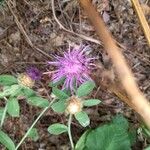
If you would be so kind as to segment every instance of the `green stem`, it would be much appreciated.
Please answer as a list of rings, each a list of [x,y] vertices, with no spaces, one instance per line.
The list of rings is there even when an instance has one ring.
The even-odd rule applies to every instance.
[[[15,150],[17,150],[24,141],[26,137],[27,137],[29,133],[38,121],[42,116],[49,108],[54,102],[56,99],[54,99],[50,102],[49,106],[44,109],[33,123],[28,130],[21,140],[16,147]]]
[[[71,133],[71,126],[72,118],[72,114],[70,114],[68,122],[68,132],[69,138],[71,145],[72,150],[74,150],[74,145]]]
[[[0,128],[2,128],[6,115],[7,109],[7,105],[8,107],[7,103],[6,103],[3,113],[0,125]]]

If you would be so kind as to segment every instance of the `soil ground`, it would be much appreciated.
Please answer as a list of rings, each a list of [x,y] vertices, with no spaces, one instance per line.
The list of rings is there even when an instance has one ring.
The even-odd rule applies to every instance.
[[[118,80],[117,79],[114,68],[109,57],[101,44],[97,44],[88,40],[81,38],[74,33],[75,33],[99,40],[85,13],[79,6],[76,0],[54,0],[54,7],[52,7],[50,0],[12,0],[11,8],[23,27],[28,37],[31,41],[34,47],[31,46],[18,27],[12,13],[5,3],[1,4],[0,9],[0,74],[9,74],[16,75],[25,71],[29,66],[34,66],[43,72],[54,69],[52,67],[47,65],[47,61],[53,60],[53,54],[61,55],[68,49],[69,45],[81,44],[90,45],[91,47],[91,51],[90,55],[97,58],[96,64],[100,69],[96,73],[91,75],[95,80],[99,89],[93,92],[91,96],[102,100],[103,104],[97,107],[93,107],[86,110],[91,118],[91,127],[93,128],[110,120],[116,113],[122,113],[132,125],[135,129],[139,127],[139,120],[138,115],[125,104],[120,101],[120,99],[98,81],[108,80],[105,84]],[[130,1],[131,0],[93,0],[93,3],[104,20],[107,26],[112,33],[114,37],[118,42],[127,61],[135,76],[135,78],[140,88],[147,98],[150,99],[150,50],[137,17]],[[51,124],[57,122],[66,122],[66,117],[63,115],[59,115],[49,110],[36,125],[40,136],[39,140],[36,142],[31,141],[31,139],[27,139],[22,145],[20,149],[25,150],[69,150],[70,145],[67,135],[53,136],[48,134],[47,127]],[[30,106],[24,100],[20,100],[21,110],[21,118],[8,118],[5,123],[4,129],[17,144],[25,132],[35,119],[38,114],[41,110]],[[44,97],[47,97],[46,92],[50,93],[51,89],[47,86],[51,79],[48,75],[43,75],[41,81],[36,83],[35,90]],[[133,147],[133,150],[140,150],[147,146],[150,142],[141,135],[138,135],[137,141]],[[74,121],[73,122],[73,133],[74,141],[76,141],[85,130]],[[141,0],[142,7],[148,22],[150,23],[150,1],[146,0]],[[63,26],[66,29],[73,33],[68,32],[61,28],[53,14],[52,9],[54,10],[58,20]],[[38,52],[40,48],[45,54]],[[1,106],[4,106],[1,101]]]

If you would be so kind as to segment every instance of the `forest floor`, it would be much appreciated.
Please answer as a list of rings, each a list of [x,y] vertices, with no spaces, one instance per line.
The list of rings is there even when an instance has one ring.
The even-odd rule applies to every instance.
[[[109,57],[103,48],[103,45],[96,42],[98,38],[85,13],[76,0],[54,0],[54,6],[51,5],[51,0],[13,0],[12,4],[9,8],[5,3],[0,6],[0,74],[9,74],[16,75],[20,73],[25,72],[28,67],[33,66],[37,67],[42,73],[53,69],[52,67],[47,65],[47,62],[53,60],[53,54],[61,55],[68,49],[69,45],[81,44],[90,45],[91,49],[90,55],[97,58],[96,62],[99,69],[91,75],[97,84],[97,90],[92,93],[93,97],[101,99],[103,103],[102,105],[86,109],[91,119],[91,127],[93,128],[109,121],[115,114],[122,113],[135,128],[139,127],[139,116],[125,104],[113,93],[104,85],[109,84],[117,80],[117,76],[115,72],[114,67]],[[149,100],[150,98],[150,50],[142,30],[141,26],[130,1],[131,0],[92,0],[99,13],[103,17],[104,21],[116,40],[117,40],[128,63],[133,72],[140,89]],[[63,115],[59,115],[50,110],[49,110],[36,125],[40,136],[38,141],[34,142],[27,138],[25,142],[21,147],[22,150],[69,150],[69,143],[68,136],[65,134],[58,136],[52,136],[47,131],[47,127],[51,124],[57,122],[65,122],[67,118]],[[30,106],[24,101],[20,99],[21,111],[21,118],[10,118],[5,121],[4,129],[17,144],[41,110]],[[47,91],[50,95],[51,90],[48,84],[52,79],[47,75],[43,75],[41,81],[36,83],[34,88],[37,92],[46,97]],[[133,150],[140,150],[147,146],[150,141],[147,141],[142,135],[138,135],[137,141],[133,147]],[[85,130],[74,121],[73,124],[73,136],[75,142]],[[142,7],[148,22],[150,23],[150,1],[146,0],[141,0]],[[17,17],[19,22],[22,26],[24,28],[25,34],[21,33],[23,32],[22,27],[18,27],[15,17]],[[86,38],[81,38],[81,35],[85,35]],[[1,101],[0,106],[4,105]],[[12,9],[13,13],[9,10]],[[57,18],[54,17],[55,14]]]

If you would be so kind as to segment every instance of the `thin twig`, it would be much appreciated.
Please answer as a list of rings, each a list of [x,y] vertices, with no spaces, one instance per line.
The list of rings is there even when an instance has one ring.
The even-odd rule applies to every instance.
[[[95,28],[97,33],[98,34],[100,39],[103,43],[105,49],[111,58],[113,63],[115,67],[121,82],[130,99],[130,101],[126,101],[128,100],[124,99],[124,103],[125,102],[131,106],[136,112],[140,114],[140,115],[149,128],[150,126],[150,105],[139,89],[135,81],[132,73],[128,66],[126,61],[120,50],[116,44],[115,40],[113,39],[111,34],[108,30],[98,13],[93,6],[90,0],[79,0],[81,6],[83,7],[87,14],[91,22]]]
[[[97,44],[101,45],[101,42],[98,40],[92,38],[85,35],[76,33],[65,28],[60,22],[56,16],[55,9],[55,7],[54,0],[51,0],[51,3],[53,15],[55,20],[61,29],[69,33],[79,37],[83,39]]]
[[[25,38],[27,42],[31,47],[31,48],[35,49],[42,54],[50,58],[51,58],[51,56],[43,51],[43,50],[40,49],[34,45],[25,31],[22,25],[19,21],[17,17],[12,9],[10,3],[9,5],[9,1],[5,0],[6,3],[9,9],[13,16],[18,27],[20,31],[23,35]]]
[[[141,7],[139,1],[137,0],[131,0],[135,9],[137,14],[142,27],[146,38],[148,42],[148,43],[150,47],[150,28],[148,24],[148,22],[147,22]]]

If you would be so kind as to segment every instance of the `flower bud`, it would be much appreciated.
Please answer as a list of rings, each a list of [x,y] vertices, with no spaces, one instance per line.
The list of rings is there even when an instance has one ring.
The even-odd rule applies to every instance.
[[[18,82],[19,84],[24,86],[27,87],[32,88],[34,85],[35,81],[31,79],[31,78],[28,74],[24,73],[23,73],[19,75],[18,78]]]
[[[80,99],[74,96],[72,96],[69,100],[67,106],[67,112],[70,114],[75,114],[81,111],[82,111],[83,104],[82,103]]]

